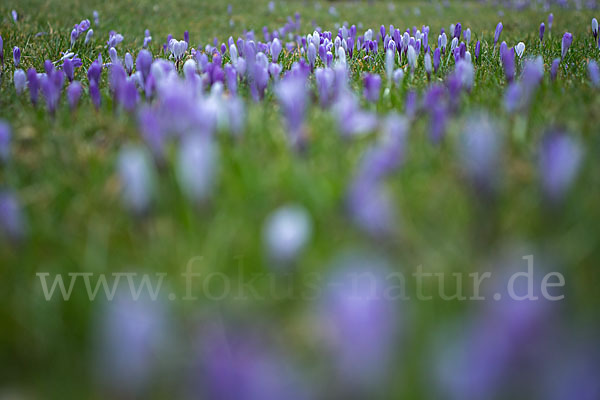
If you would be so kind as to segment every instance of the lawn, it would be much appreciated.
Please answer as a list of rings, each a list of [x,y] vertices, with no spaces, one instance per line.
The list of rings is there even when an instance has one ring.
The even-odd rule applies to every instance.
[[[534,1],[521,8],[481,2],[265,2],[256,0],[219,2],[129,0],[105,2],[19,0],[0,3],[0,31],[5,56],[0,81],[0,118],[12,132],[10,141],[0,143],[0,398],[208,398],[212,399],[349,398],[597,398],[600,225],[600,79],[589,72],[600,59],[600,49],[590,24],[599,9]],[[15,70],[45,72],[45,59],[55,63],[51,72],[37,76],[42,84],[37,106],[30,101],[31,86],[17,93]],[[70,107],[62,58],[70,49],[83,64],[74,69],[73,80],[81,83],[82,95],[76,107]],[[539,300],[492,297],[520,271],[518,281],[533,285]],[[148,29],[152,39],[146,47],[156,61],[145,75],[138,61],[129,74],[126,52],[137,61]],[[393,41],[392,25],[409,38],[393,55],[391,71],[381,25]],[[426,58],[433,57],[443,28],[448,42],[436,72],[426,73]],[[311,34],[317,30],[315,45],[331,43],[331,65],[318,54],[310,67]],[[47,293],[58,274],[74,286],[69,299]],[[50,75],[64,78],[55,113],[48,106]],[[122,274],[111,301],[102,287],[91,300],[85,282],[95,287],[103,275],[110,286]],[[144,274],[159,293],[132,298],[129,285],[139,285]],[[87,27],[71,45],[72,27],[88,18],[94,33],[86,43]],[[471,39],[454,58],[450,26],[461,23],[458,43]],[[487,271],[491,276],[481,288],[487,299],[477,300],[473,278]],[[554,273],[552,293],[561,300],[542,295],[546,275]],[[107,45],[112,31],[122,35],[112,59]],[[277,60],[272,60],[273,32],[278,32],[282,50]],[[372,50],[360,49],[366,30],[372,29]],[[445,299],[460,280],[463,298]],[[190,37],[181,56],[176,53],[187,31]],[[103,67],[96,81],[88,75],[95,65]],[[424,27],[428,29],[429,54],[424,50]],[[18,67],[12,58],[15,45],[21,53]],[[493,40],[499,21],[503,27],[496,45]],[[572,33],[572,45],[565,47],[565,32]],[[319,89],[328,84],[329,102]],[[355,37],[354,45],[334,40]],[[353,274],[367,276],[357,286]],[[239,54],[232,56],[230,36]],[[330,72],[331,82],[317,77]],[[184,275],[191,268],[201,276]]]

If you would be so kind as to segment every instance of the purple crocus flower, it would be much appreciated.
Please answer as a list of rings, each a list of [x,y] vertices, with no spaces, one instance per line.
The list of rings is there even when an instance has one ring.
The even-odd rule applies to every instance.
[[[36,69],[30,68],[27,72],[27,78],[29,91],[30,95],[30,99],[32,103],[32,105],[36,106],[38,101],[38,97],[40,84],[39,82],[38,75]]]
[[[315,71],[315,79],[320,103],[322,107],[327,107],[331,103],[333,95],[333,86],[335,77],[335,73],[331,69],[327,68],[317,68]]]
[[[22,239],[25,233],[25,223],[23,214],[17,198],[13,193],[6,190],[0,190],[0,232],[4,233],[10,240],[18,240]]]
[[[1,34],[0,36],[0,65],[4,66],[4,57],[3,40]]]
[[[13,49],[13,59],[15,68],[19,66],[21,57],[21,51],[19,47],[15,46]]]
[[[80,83],[74,80],[67,88],[66,93],[68,101],[71,111],[75,110],[79,102],[82,92],[82,87]]]
[[[561,131],[555,130],[551,130],[545,134],[540,146],[539,155],[539,169],[541,180],[542,188],[548,199],[553,202],[558,202],[562,200],[574,182],[578,172],[583,157],[583,153],[580,143],[573,136]]]
[[[460,40],[461,35],[462,31],[462,27],[460,22],[455,25],[454,33],[454,37],[459,39]]]
[[[89,80],[89,94],[92,101],[92,102],[97,110],[100,108],[101,102],[101,96],[99,88],[97,81],[93,80]]]
[[[499,22],[496,27],[495,31],[494,40],[494,47],[495,47],[500,37],[503,27],[502,22]]]
[[[134,111],[139,99],[139,93],[136,86],[134,81],[130,79],[126,79],[121,83],[121,88],[119,92],[119,100],[121,104],[125,110],[130,112]]]
[[[130,75],[132,74],[133,66],[133,58],[132,56],[128,51],[125,55],[124,60],[124,64],[127,74]]]
[[[573,40],[573,36],[570,32],[566,32],[563,36],[561,44],[561,59],[564,59],[567,53],[569,48],[571,45]]]
[[[436,74],[439,68],[441,56],[440,48],[438,47],[437,47],[434,52],[433,59],[433,65],[434,71]]]
[[[397,343],[399,331],[398,301],[386,295],[391,285],[386,278],[389,269],[385,261],[375,256],[360,253],[342,255],[334,261],[331,274],[327,280],[326,288],[319,306],[318,316],[323,319],[319,325],[325,329],[328,346],[332,352],[335,369],[344,386],[349,386],[348,391],[358,390],[364,393],[377,388],[388,376],[388,369]]]
[[[501,53],[501,58],[502,64],[504,69],[506,80],[511,83],[514,78],[515,72],[515,55],[513,49],[507,49]]]
[[[540,25],[539,30],[539,37],[541,42],[543,42],[545,29],[545,25],[543,21]]]
[[[275,93],[278,99],[287,123],[289,140],[291,145],[295,147],[301,147],[304,141],[303,126],[302,128],[307,105],[307,98],[306,79],[304,75],[299,73],[295,74],[288,73],[277,85],[275,89]]]
[[[551,80],[553,81],[556,79],[560,62],[560,60],[559,58],[555,58],[552,63],[550,72]]]
[[[5,163],[9,160],[10,154],[11,138],[12,136],[11,127],[8,122],[4,120],[0,120],[0,163]]]
[[[548,29],[550,30],[552,29],[552,25],[553,23],[554,17],[552,13],[550,13],[548,17]]]
[[[592,21],[591,26],[592,24],[592,31],[595,41],[598,39],[598,20],[595,18],[593,18]]]
[[[51,73],[41,79],[41,88],[45,98],[48,110],[50,114],[54,115],[59,102],[62,91],[65,76],[62,70],[55,70]]]
[[[97,86],[99,83],[100,76],[102,72],[102,65],[98,60],[94,60],[88,69],[87,74],[88,80],[90,83],[95,82]]]
[[[90,42],[92,40],[94,33],[93,29],[88,30],[88,31],[84,40],[84,44],[86,44]]]
[[[600,71],[598,65],[595,60],[590,60],[588,64],[588,73],[590,80],[595,87],[600,88]]]
[[[364,80],[364,95],[367,100],[374,103],[378,101],[380,92],[381,84],[381,77],[377,74],[366,74]]]
[[[146,81],[150,73],[150,69],[152,64],[153,58],[152,60],[152,55],[148,50],[142,49],[138,54],[136,61],[136,70],[141,72],[144,82]]]
[[[184,41],[189,44],[189,31],[185,30],[187,31],[184,31]]]
[[[314,69],[316,59],[317,55],[317,51],[313,43],[309,43],[308,48],[307,55],[309,63],[311,67],[311,69]]]
[[[520,82],[513,82],[508,85],[505,93],[504,100],[505,107],[508,113],[512,113],[516,111],[520,106],[521,101],[522,97],[522,90]]]
[[[65,58],[63,62],[63,67],[62,65],[63,70],[70,82],[72,82],[74,77],[74,68],[72,60],[68,58]]]
[[[479,61],[481,45],[481,42],[479,40],[476,42],[475,51],[475,57],[477,61]]]
[[[459,145],[459,156],[464,172],[476,188],[484,193],[492,193],[496,188],[499,182],[501,168],[502,140],[495,124],[487,114],[475,114],[470,116],[465,124]]]
[[[14,84],[17,95],[21,95],[25,90],[27,85],[27,80],[25,72],[21,69],[17,69],[14,71],[13,80]]]

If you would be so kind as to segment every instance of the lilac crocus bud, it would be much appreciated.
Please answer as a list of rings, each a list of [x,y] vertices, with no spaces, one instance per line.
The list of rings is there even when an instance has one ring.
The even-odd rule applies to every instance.
[[[455,26],[454,31],[454,37],[460,39],[462,31],[462,28],[461,23],[457,23]]]
[[[554,59],[552,64],[551,67],[550,76],[551,74],[551,80],[553,81],[556,79],[558,71],[560,60],[561,59],[558,58]]]
[[[150,161],[146,153],[142,148],[136,147],[125,147],[120,152],[118,160],[118,172],[122,186],[122,198],[126,207],[131,211],[137,214],[141,214],[147,211],[151,205],[152,195],[154,187],[154,176]]]
[[[410,65],[411,73],[414,73],[414,70],[416,66],[416,60],[417,62],[416,53],[414,47],[409,45],[407,51],[407,55],[408,63],[409,67]]]
[[[19,47],[15,46],[13,49],[13,59],[15,68],[19,66],[21,57],[21,51]]]
[[[142,49],[138,54],[136,61],[136,70],[141,72],[145,82],[147,79],[149,74],[153,59],[152,60],[152,55],[148,50]]]
[[[470,116],[465,124],[459,145],[459,156],[464,172],[476,188],[487,193],[493,192],[496,188],[499,182],[501,167],[502,142],[501,137],[495,124],[487,114],[475,114]]]
[[[93,37],[94,33],[93,29],[89,29],[87,33],[84,42],[84,44],[88,44]]]
[[[179,185],[186,196],[194,202],[201,202],[210,197],[215,184],[218,167],[218,149],[211,139],[200,135],[192,134],[185,137],[182,141],[179,149],[176,167],[176,174]]]
[[[370,74],[366,73],[364,80],[364,95],[367,100],[374,103],[378,101],[380,92],[381,84],[381,77],[377,74]]]
[[[497,26],[496,26],[494,38],[494,47],[495,47],[500,37],[503,27],[502,22],[499,22]]]
[[[515,47],[515,51],[518,57],[521,58],[523,54],[525,49],[525,45],[523,42],[519,42]]]
[[[11,14],[12,18],[15,23],[18,21],[18,14],[14,8],[11,12]]]
[[[97,11],[95,9],[93,12],[93,17],[95,25],[98,26],[99,24],[99,15]]]
[[[368,397],[367,393],[374,392],[389,378],[390,365],[393,360],[392,354],[396,354],[400,323],[397,295],[390,296],[389,268],[386,261],[371,254],[343,254],[334,261],[331,274],[327,279],[322,299],[318,304],[319,327],[324,330],[327,345],[333,354],[333,361],[336,372],[343,385],[349,388],[349,393],[357,391]]]
[[[307,55],[309,63],[312,69],[314,68],[317,55],[317,51],[313,43],[309,43],[308,48]]]
[[[400,68],[399,68],[394,71],[393,79],[395,83],[397,86],[400,85],[404,77],[404,71]]]
[[[440,48],[439,47],[435,49],[433,57],[433,68],[435,73],[437,73],[440,64],[441,56]]]
[[[302,126],[304,121],[305,114],[307,106],[307,92],[305,75],[300,74],[289,74],[276,85],[275,93],[278,99],[288,127],[288,137],[291,145],[297,147],[303,145],[304,138]]]
[[[4,61],[4,55],[3,40],[1,34],[0,36],[0,65],[2,65],[3,67]]]
[[[554,17],[552,13],[550,13],[548,17],[548,29],[550,30],[552,29],[552,25],[553,23]]]
[[[5,163],[9,160],[10,156],[11,139],[12,135],[11,131],[11,127],[8,122],[0,119],[0,163]]]
[[[506,49],[501,55],[501,59],[505,74],[506,79],[509,83],[514,79],[515,71],[515,58],[514,60],[515,55],[512,49]]]
[[[65,58],[63,62],[63,67],[62,65],[63,70],[70,82],[72,82],[74,77],[74,68],[72,60],[68,58]]]
[[[338,64],[341,66],[345,67],[347,66],[346,53],[343,47],[340,47],[337,52],[338,58]]]
[[[386,51],[385,62],[385,67],[387,80],[391,83],[394,69],[395,61],[395,51],[390,48],[389,47]]]
[[[189,44],[189,31],[186,30],[184,33],[184,41]]]
[[[8,239],[14,240],[18,240],[22,239],[25,233],[25,220],[18,200],[14,194],[5,190],[0,190],[0,233],[4,233]]]
[[[476,42],[475,51],[475,57],[477,61],[479,61],[481,45],[481,42],[479,40]]]
[[[592,83],[596,88],[600,88],[600,71],[598,65],[595,60],[591,60],[588,64],[588,73],[590,80]]]
[[[277,209],[270,214],[265,221],[262,233],[264,248],[269,259],[275,262],[284,264],[294,261],[301,253],[308,243],[312,234],[312,220],[309,213],[304,207],[297,205],[286,205]]]
[[[443,51],[445,52],[447,45],[447,37],[445,33],[440,34],[439,43]]]
[[[77,28],[74,28],[71,32],[70,39],[70,43],[71,47],[73,47],[79,35],[79,30],[78,32]]]
[[[281,42],[276,37],[271,44],[271,59],[274,63],[279,61],[279,54],[281,54]]]
[[[109,56],[113,64],[120,64],[120,60],[118,57],[117,50],[113,47],[112,46],[109,50]]]
[[[89,81],[89,94],[92,101],[97,111],[100,108],[101,104],[101,96],[99,88],[97,81],[93,80]]]
[[[543,21],[540,25],[539,30],[539,37],[541,42],[543,42],[545,29],[545,25]]]
[[[591,24],[592,28],[592,32],[595,40],[597,40],[598,36],[598,22],[596,18],[593,18]]]
[[[39,87],[40,86],[39,81],[38,75],[36,69],[30,68],[27,72],[27,76],[28,86],[30,94],[30,98],[32,105],[36,106],[38,101]]]
[[[464,33],[464,36],[467,46],[469,45],[471,37],[471,32],[470,28],[467,28]]]
[[[559,131],[548,131],[542,140],[539,152],[539,170],[541,178],[542,189],[550,201],[555,202],[562,200],[572,185],[577,175],[583,156],[583,151],[579,141],[575,139],[572,135]]]
[[[124,65],[127,73],[129,75],[131,75],[133,68],[133,64],[134,64],[132,55],[128,52],[125,55],[124,61]]]
[[[27,80],[25,72],[21,69],[17,69],[14,71],[13,82],[14,80],[15,89],[18,95],[22,94],[25,90],[27,85]]]
[[[67,98],[71,111],[73,111],[77,108],[82,92],[82,87],[80,83],[74,80],[67,88],[66,95],[67,93]]]
[[[429,80],[432,70],[432,61],[430,53],[426,52],[424,58],[424,64],[425,70],[428,78]]]
[[[569,48],[571,46],[573,39],[573,35],[567,31],[563,36],[561,44],[561,60],[562,58],[563,60],[567,53]]]
[[[521,105],[522,93],[521,84],[518,82],[513,82],[508,85],[505,93],[504,100],[505,107],[508,113],[512,113],[516,111]]]

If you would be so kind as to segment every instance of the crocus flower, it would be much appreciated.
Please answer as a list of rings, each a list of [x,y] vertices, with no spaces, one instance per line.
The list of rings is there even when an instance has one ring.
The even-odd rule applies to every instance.
[[[152,58],[152,54],[148,50],[142,49],[138,54],[136,61],[136,69],[141,72],[143,77],[144,81],[148,78],[153,59]]]
[[[553,81],[556,79],[560,62],[560,60],[561,59],[558,58],[554,59],[552,64],[551,67],[550,76],[551,74],[551,80]]]
[[[27,83],[30,94],[30,98],[32,105],[36,106],[38,101],[39,88],[40,86],[38,75],[36,70],[32,68],[27,71]]]
[[[63,70],[70,82],[72,82],[74,77],[74,68],[72,60],[68,58],[65,58],[63,62]]]
[[[205,200],[210,197],[216,180],[216,176],[218,165],[218,147],[213,143],[211,138],[195,134],[191,134],[183,138],[179,149],[176,167],[176,174],[178,182],[184,194],[191,200],[195,202],[200,202]]]
[[[145,151],[138,147],[125,147],[120,152],[118,160],[118,172],[122,186],[122,198],[126,207],[131,211],[137,214],[141,214],[147,211],[150,207],[154,185],[154,177],[151,164]]]
[[[470,28],[467,28],[464,33],[464,37],[467,45],[468,47],[471,37],[471,32]]]
[[[312,232],[312,220],[307,210],[303,206],[291,204],[283,206],[272,212],[266,219],[264,224],[262,233],[264,248],[266,253],[271,260],[277,263],[288,263],[293,261],[298,257],[309,242]]]
[[[591,24],[592,28],[592,32],[595,40],[597,40],[598,36],[598,22],[596,18],[593,18]]]
[[[18,200],[14,194],[6,190],[0,190],[0,232],[4,233],[6,237],[12,240],[17,240],[22,239],[25,233],[25,220]]]
[[[539,30],[539,37],[541,42],[543,42],[545,29],[545,25],[543,21],[540,25]]]
[[[426,52],[424,58],[424,67],[428,78],[429,80],[432,70],[432,61],[431,56],[429,52]]]
[[[321,106],[326,107],[330,104],[334,96],[333,89],[335,74],[330,68],[317,68],[315,71],[315,80]]]
[[[317,51],[313,43],[309,43],[308,48],[307,55],[309,63],[312,69],[314,68],[317,55]]]
[[[14,71],[13,82],[14,80],[15,89],[18,95],[22,94],[25,90],[27,85],[27,80],[25,72],[21,69],[17,69]]]
[[[561,44],[561,60],[562,58],[563,60],[567,53],[569,48],[572,44],[573,38],[572,34],[568,32],[566,32],[563,36]]]
[[[161,352],[163,344],[168,343],[169,339],[166,317],[166,311],[160,301],[153,300],[144,293],[138,298],[123,290],[119,290],[110,297],[110,301],[104,303],[94,322],[95,342],[93,346],[95,353],[98,383],[108,391],[130,398],[143,397],[152,382],[156,361],[162,357]]]
[[[407,51],[407,55],[408,63],[411,69],[411,73],[414,73],[414,70],[416,66],[416,60],[417,62],[416,53],[414,47],[409,45]]]
[[[400,68],[399,68],[394,71],[393,79],[396,85],[400,85],[404,77],[404,71]]]
[[[91,80],[89,83],[89,94],[92,101],[96,109],[99,109],[101,104],[101,96],[99,88],[97,81]]]
[[[4,120],[0,120],[0,163],[6,163],[10,156],[11,136],[12,138],[11,128],[8,122]]]
[[[454,37],[460,39],[460,37],[462,32],[462,28],[461,23],[457,23],[455,26],[454,31]]]
[[[378,101],[380,92],[381,82],[381,77],[377,74],[366,74],[364,80],[364,95],[367,100],[374,103]]]
[[[0,65],[3,65],[4,63],[4,55],[3,40],[1,34],[0,37]]]
[[[480,41],[479,40],[476,42],[475,51],[475,57],[477,61],[479,61],[481,45]]]
[[[442,49],[443,52],[445,52],[447,44],[447,37],[445,33],[442,33],[439,38],[439,45]]]
[[[550,201],[555,202],[562,200],[572,185],[577,175],[583,156],[583,151],[579,142],[573,136],[561,131],[551,130],[545,134],[540,146],[539,155],[539,171],[541,178],[542,189]]]
[[[282,46],[280,41],[278,40],[280,39],[274,38],[271,44],[271,51],[272,61],[274,62],[278,62],[279,56],[282,50]]]
[[[146,49],[152,40],[152,37],[149,30],[147,28],[145,31],[143,44],[143,48]]]
[[[41,79],[41,88],[45,98],[47,107],[50,114],[54,114],[58,105],[62,91],[65,76],[62,70],[54,70],[49,74]]]
[[[69,105],[71,110],[74,111],[78,105],[82,92],[82,87],[80,83],[76,81],[72,81],[67,88],[66,92]]]
[[[504,100],[505,107],[508,113],[512,113],[516,111],[519,107],[521,102],[522,94],[521,84],[518,82],[513,82],[508,85],[505,93]]]
[[[120,34],[113,31],[112,31],[110,32],[109,33],[109,38],[107,42],[107,48],[115,47],[120,43],[123,41],[124,37]]]
[[[275,93],[278,99],[287,124],[288,131],[288,137],[292,146],[301,146],[304,140],[303,136],[302,127],[307,105],[307,99],[306,78],[301,74],[287,74],[277,85],[275,89]]]
[[[385,67],[387,80],[391,83],[394,69],[395,61],[395,51],[390,48],[389,47],[386,51],[385,60]]]
[[[95,10],[94,9],[93,14],[94,22],[97,27],[99,24],[99,15],[97,11]]]
[[[512,49],[505,49],[501,54],[501,59],[505,74],[506,79],[509,83],[514,79],[515,71],[515,54]]]
[[[499,22],[496,27],[495,31],[494,40],[494,47],[495,47],[500,37],[503,27],[502,22]]]
[[[588,64],[588,73],[590,80],[592,83],[596,88],[600,88],[600,71],[598,65],[594,60],[590,60]]]
[[[13,9],[11,12],[11,14],[12,18],[15,23],[18,21],[18,15],[16,11],[16,10]]]
[[[548,17],[548,29],[551,30],[554,18],[553,14],[551,12]]]
[[[433,57],[433,65],[434,71],[436,74],[439,68],[441,56],[440,52],[440,48],[439,47],[435,49]]]
[[[126,71],[128,75],[131,75],[133,68],[133,58],[132,56],[128,51],[125,55],[124,60],[124,64]]]
[[[397,344],[399,331],[399,312],[397,300],[386,295],[391,286],[387,279],[388,267],[385,261],[375,256],[360,253],[339,256],[333,263],[331,275],[327,279],[322,300],[318,305],[319,326],[325,331],[326,343],[333,355],[333,361],[336,371],[344,386],[350,386],[349,392],[357,390],[364,393],[377,389],[388,376],[389,367]]]
[[[21,57],[21,51],[19,47],[15,46],[13,49],[13,59],[15,68],[19,66]]]
[[[525,49],[525,45],[523,42],[519,42],[515,47],[515,51],[518,57],[521,58],[523,54]]]
[[[495,124],[487,114],[474,114],[469,116],[463,129],[459,144],[459,156],[464,172],[476,188],[484,193],[490,193],[494,191],[499,183],[501,169],[502,142],[500,134]]]
[[[94,33],[93,29],[89,29],[87,33],[85,38],[84,43],[85,44],[89,43],[90,41],[93,37]]]

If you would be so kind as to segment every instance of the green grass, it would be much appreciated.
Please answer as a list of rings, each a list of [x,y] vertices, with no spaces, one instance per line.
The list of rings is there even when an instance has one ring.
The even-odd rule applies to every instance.
[[[305,205],[314,220],[314,234],[293,278],[298,285],[313,272],[326,273],[330,261],[342,250],[360,248],[383,253],[397,270],[410,274],[416,266],[438,271],[473,271],[490,262],[498,250],[513,243],[526,243],[527,248],[550,256],[563,270],[567,283],[565,307],[572,320],[592,320],[600,303],[598,263],[600,256],[600,206],[599,128],[600,92],[591,86],[587,74],[587,60],[600,58],[600,52],[592,43],[589,11],[554,10],[555,24],[541,51],[547,71],[528,116],[510,117],[503,109],[504,78],[501,67],[492,53],[494,27],[500,19],[504,24],[502,39],[512,45],[524,40],[527,55],[539,55],[538,25],[547,19],[547,12],[502,10],[479,4],[458,2],[441,9],[433,3],[398,3],[392,12],[384,2],[320,3],[320,10],[309,3],[289,1],[269,13],[265,2],[232,0],[234,26],[230,26],[226,2],[124,0],[91,6],[82,1],[23,1],[0,5],[0,33],[4,39],[5,65],[0,86],[0,116],[13,126],[12,161],[0,168],[0,185],[16,191],[27,219],[28,238],[21,243],[0,242],[0,386],[34,398],[101,398],[93,382],[92,354],[94,334],[93,319],[99,304],[88,301],[80,287],[71,301],[44,301],[35,272],[170,272],[169,284],[178,294],[185,291],[180,275],[191,256],[203,256],[203,271],[219,271],[235,277],[239,268],[248,273],[267,271],[260,235],[264,218],[277,207],[290,202]],[[158,171],[157,193],[152,212],[143,218],[132,217],[121,205],[115,165],[118,151],[125,143],[142,143],[134,116],[114,111],[106,85],[102,86],[103,106],[96,112],[86,94],[77,113],[70,113],[64,97],[55,118],[31,106],[26,94],[17,98],[12,81],[12,46],[19,46],[23,53],[21,67],[42,69],[44,59],[56,60],[68,46],[70,28],[84,18],[91,18],[95,8],[101,17],[92,43],[86,46],[81,38],[74,49],[87,67],[100,51],[107,58],[105,45],[110,29],[125,35],[118,54],[139,52],[146,27],[153,33],[152,52],[156,55],[169,32],[179,39],[187,29],[193,46],[210,42],[215,35],[221,43],[252,28],[261,39],[263,24],[274,30],[300,10],[303,35],[313,31],[312,21],[325,30],[336,31],[335,24],[345,21],[375,30],[382,24],[403,29],[424,24],[431,26],[430,44],[436,40],[439,29],[458,21],[473,31],[472,43],[481,38],[483,58],[475,67],[475,85],[471,94],[463,96],[460,114],[450,122],[448,135],[440,146],[432,146],[427,137],[427,118],[421,115],[411,127],[406,163],[386,181],[397,206],[400,235],[377,241],[362,234],[347,216],[343,200],[362,153],[377,135],[351,142],[339,138],[332,115],[313,106],[308,113],[309,146],[303,155],[289,150],[277,105],[269,89],[264,104],[247,103],[247,126],[239,141],[220,134],[221,163],[217,188],[211,200],[199,207],[190,204],[179,190],[172,167],[174,148],[169,153],[167,166]],[[487,205],[473,193],[461,175],[454,149],[465,115],[482,107],[499,119],[509,147],[504,157],[504,185],[495,203]],[[395,397],[420,398],[428,395],[425,385],[430,334],[446,322],[465,315],[473,304],[435,301],[409,303],[412,317],[401,371],[392,388]],[[586,157],[574,188],[560,208],[550,209],[541,198],[537,173],[537,145],[548,126],[562,126],[585,142]],[[299,298],[279,301],[226,302],[217,306],[265,319],[307,366],[318,353],[306,322],[309,306]],[[169,304],[179,343],[190,343],[197,321],[216,304],[201,300]],[[374,105],[362,104],[383,114],[404,111],[405,92],[415,87],[420,94],[427,85],[421,65],[414,77]],[[566,30],[576,37],[556,82],[549,80],[549,64],[560,55],[560,39]],[[383,73],[383,58],[369,66],[354,64],[354,70]],[[169,382],[158,381],[155,390],[157,399],[168,395]],[[9,18],[12,7],[21,15],[17,25]],[[76,79],[87,83],[83,67],[76,72]],[[334,5],[340,16],[327,14],[328,6]],[[447,67],[434,80],[440,79],[453,68]],[[358,88],[361,76],[355,73],[354,84]]]

